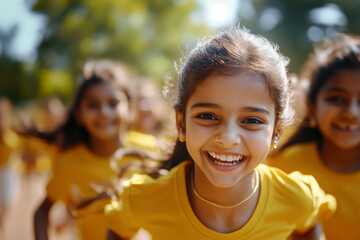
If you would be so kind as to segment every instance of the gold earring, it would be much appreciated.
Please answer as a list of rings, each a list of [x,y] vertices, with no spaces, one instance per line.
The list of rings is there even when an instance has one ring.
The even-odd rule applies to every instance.
[[[270,151],[274,151],[273,150],[277,149],[277,147],[278,141],[276,140],[274,140],[272,144],[270,146]]]
[[[183,133],[180,133],[179,136],[179,141],[181,142],[185,142],[186,140],[186,138]]]
[[[316,128],[317,124],[315,119],[314,118],[310,118],[309,127],[312,128]]]
[[[313,116],[309,115],[308,116],[305,120],[305,124],[306,122],[307,124],[306,123],[307,127],[312,128],[316,128],[317,125],[316,120]]]

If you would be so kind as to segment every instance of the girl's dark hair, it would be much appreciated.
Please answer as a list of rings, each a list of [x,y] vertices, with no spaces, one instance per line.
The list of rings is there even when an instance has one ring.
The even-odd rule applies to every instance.
[[[89,144],[90,138],[86,129],[78,124],[76,118],[75,113],[79,107],[81,101],[84,95],[89,88],[96,85],[108,82],[113,82],[119,90],[123,92],[126,96],[129,104],[132,102],[133,90],[131,79],[131,75],[126,66],[121,63],[109,60],[93,60],[84,64],[83,73],[77,80],[77,89],[76,89],[72,104],[68,112],[66,122],[53,132],[47,133],[30,130],[28,133],[44,139],[45,141],[59,145],[63,150],[82,142]]]
[[[259,74],[263,77],[268,87],[269,94],[275,105],[275,112],[276,118],[274,123],[278,126],[283,126],[287,124],[291,118],[292,113],[289,103],[289,83],[286,72],[286,68],[289,60],[278,52],[278,47],[265,38],[251,34],[248,30],[235,27],[219,34],[209,40],[200,42],[190,53],[186,61],[182,66],[178,75],[177,94],[177,98],[174,105],[175,110],[180,113],[185,117],[185,110],[189,99],[199,84],[211,75],[230,76],[238,75],[243,72],[248,72],[252,74]],[[170,167],[175,166],[184,160],[191,159],[186,147],[185,143],[178,140],[175,145],[174,151],[170,159]],[[183,122],[178,124],[179,131],[185,132],[185,123]],[[172,93],[166,87],[164,92]],[[167,87],[174,85],[170,82]]]
[[[325,39],[315,47],[314,52],[309,57],[304,66],[302,73],[302,77],[310,81],[307,91],[307,103],[316,107],[316,99],[319,92],[332,76],[333,76],[340,71],[345,70],[360,69],[360,37],[352,35],[340,34],[332,39],[327,38]],[[282,148],[283,149],[295,144],[315,141],[319,144],[321,144],[322,135],[317,127],[311,126],[311,117],[309,112],[300,125],[297,131]]]

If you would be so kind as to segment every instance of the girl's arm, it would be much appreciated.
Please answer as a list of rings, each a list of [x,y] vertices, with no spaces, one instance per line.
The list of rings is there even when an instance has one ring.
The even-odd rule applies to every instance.
[[[50,200],[50,199],[46,197],[42,203],[36,211],[34,217],[34,225],[35,239],[38,240],[48,240],[48,220],[49,212],[54,202]]]
[[[107,231],[107,236],[106,240],[127,240],[123,238],[122,238],[112,231],[110,230]]]
[[[294,232],[291,236],[290,240],[326,240],[326,239],[323,233],[321,225],[318,222],[315,226],[306,232],[301,234],[297,233]]]

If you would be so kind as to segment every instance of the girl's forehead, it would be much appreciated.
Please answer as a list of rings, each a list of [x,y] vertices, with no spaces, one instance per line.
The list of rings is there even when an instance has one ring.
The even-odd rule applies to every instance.
[[[339,71],[331,77],[328,80],[324,85],[323,87],[323,91],[327,91],[330,89],[337,89],[349,92],[359,92],[360,90],[360,69],[355,70],[345,69]]]
[[[245,89],[256,89],[260,91],[267,91],[268,87],[263,76],[259,74],[257,74],[246,72],[242,72],[235,75],[211,75],[203,80],[196,88],[195,93],[197,90],[202,91],[206,91],[206,89],[219,88],[228,88],[228,90],[241,91]]]
[[[87,88],[84,93],[83,98],[92,97],[98,97],[102,98],[107,97],[122,97],[126,94],[121,90],[121,88],[112,82],[104,82],[96,84],[95,84]]]
[[[273,101],[270,97],[268,86],[265,81],[264,77],[258,74],[241,73],[241,74],[233,76],[218,76],[214,75],[207,78],[200,84],[198,86],[190,97],[187,107],[191,108],[193,104],[204,103],[216,104],[225,108],[230,108],[237,109],[250,106],[262,106],[270,112],[273,112],[275,107]]]

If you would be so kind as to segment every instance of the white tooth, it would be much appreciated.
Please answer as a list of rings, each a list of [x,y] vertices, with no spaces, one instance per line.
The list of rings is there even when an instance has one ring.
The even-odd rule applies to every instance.
[[[226,161],[226,156],[225,155],[221,155],[220,158],[220,160],[225,161]]]
[[[238,160],[239,161],[241,161],[243,159],[243,155],[241,155]]]
[[[214,158],[215,158],[216,155],[214,154],[216,153],[210,152],[209,151],[209,155]]]
[[[232,155],[228,155],[226,160],[229,162],[232,162],[233,158],[233,156]]]

